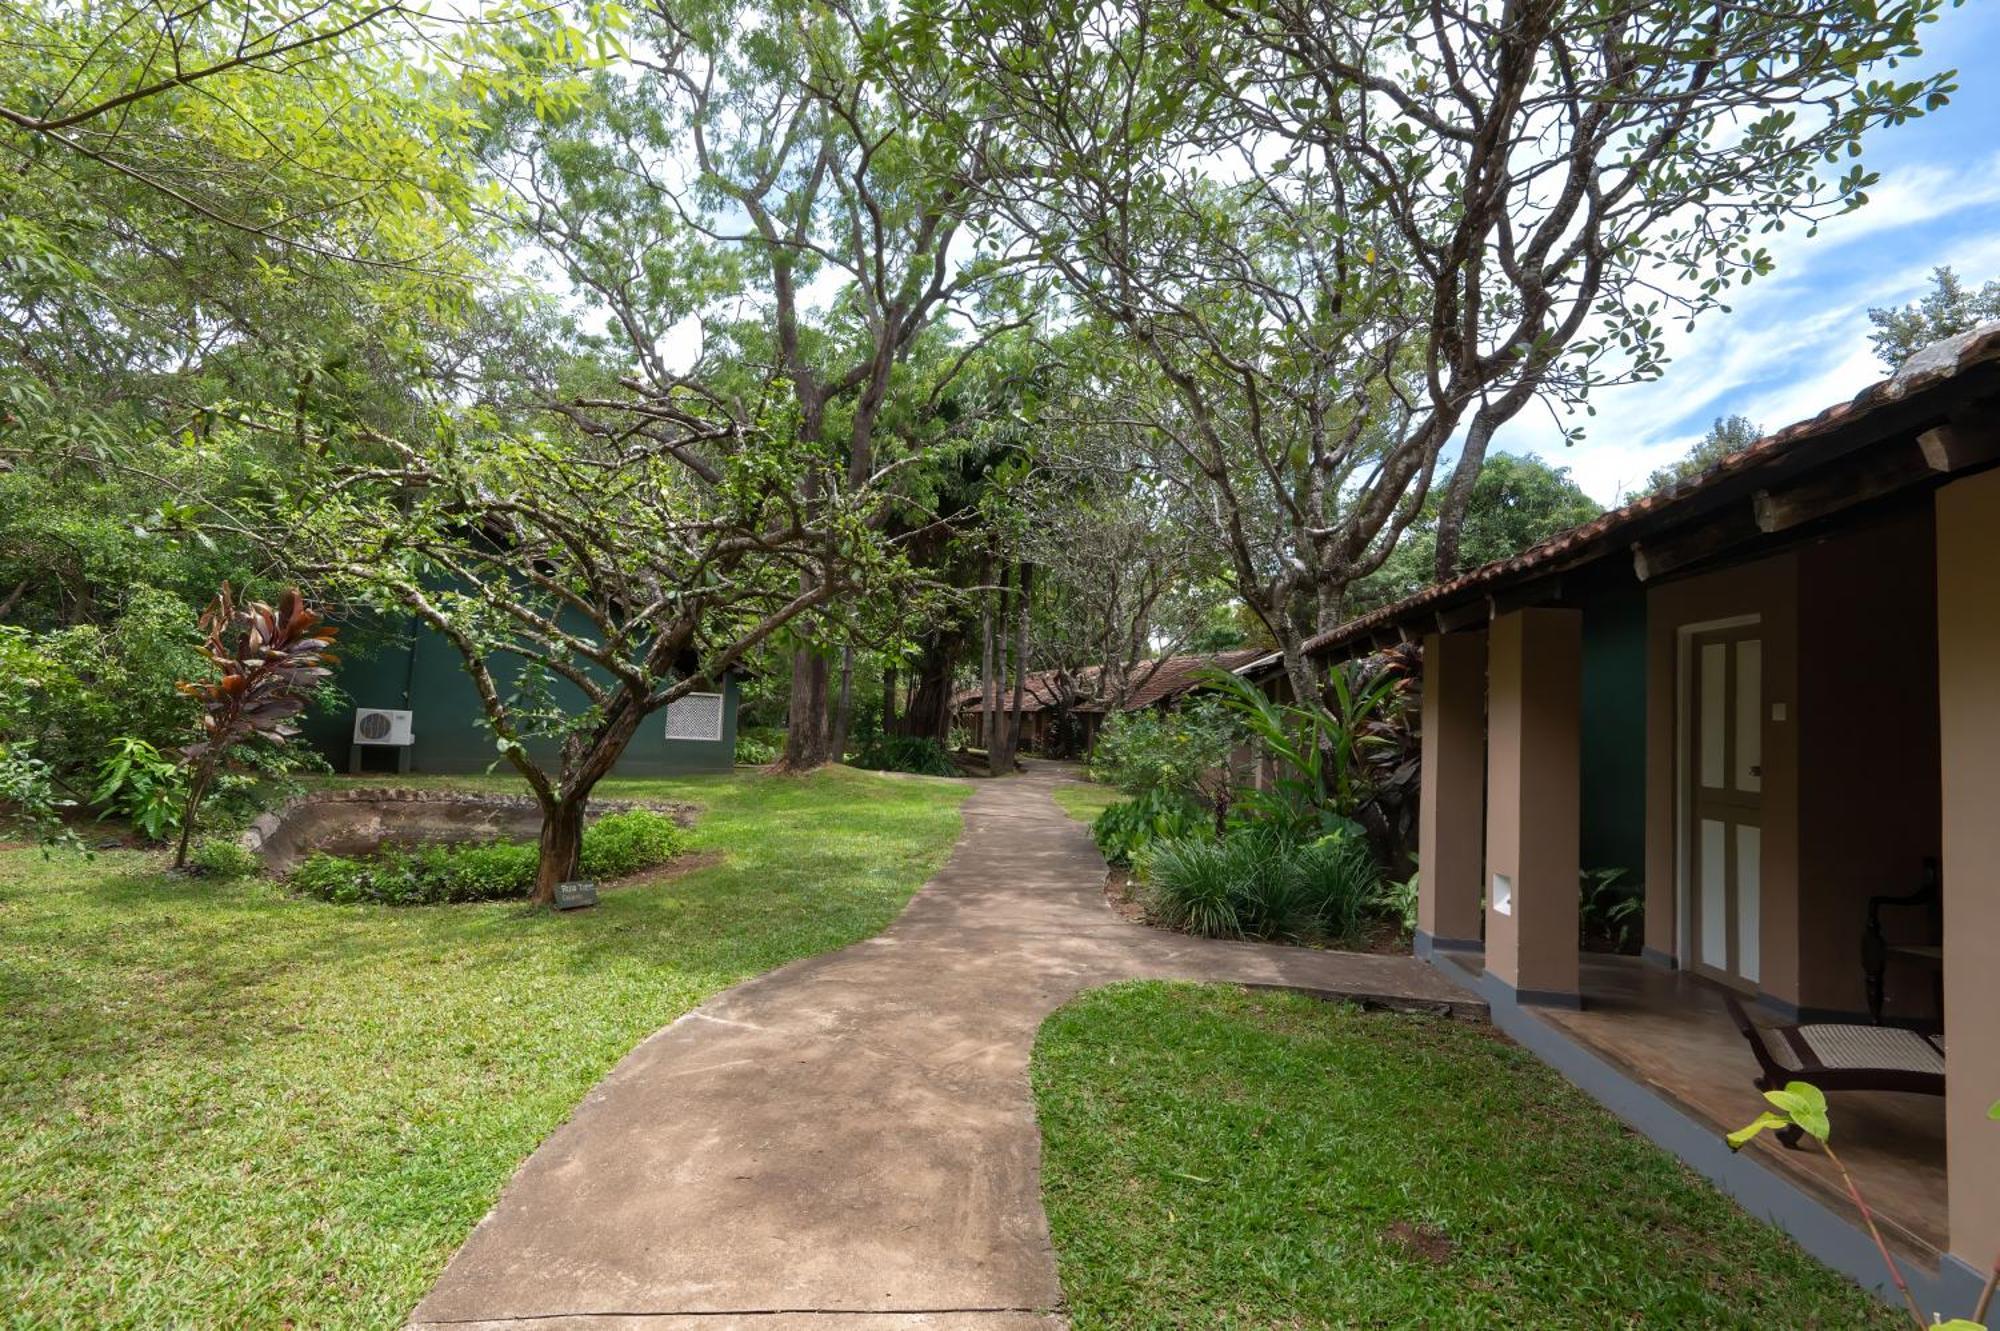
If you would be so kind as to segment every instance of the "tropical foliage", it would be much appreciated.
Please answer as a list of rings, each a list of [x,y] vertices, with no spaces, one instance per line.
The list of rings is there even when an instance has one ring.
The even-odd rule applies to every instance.
[[[1223,837],[1187,836],[1156,840],[1141,851],[1136,862],[1142,887],[1140,898],[1150,919],[1169,927],[1209,937],[1341,942],[1356,939],[1379,894],[1379,874],[1367,845],[1357,836],[1335,832],[1307,842],[1296,842],[1275,826],[1252,823],[1232,827]]]
[[[227,583],[201,620],[214,677],[180,684],[180,689],[199,702],[199,737],[181,750],[189,768],[175,866],[184,867],[198,808],[220,771],[249,743],[281,744],[297,735],[293,722],[330,672],[330,646],[336,631],[305,605],[297,589],[285,593],[276,607],[260,602],[239,603]]]
[[[340,904],[429,905],[528,898],[535,883],[538,851],[531,842],[389,848],[365,860],[319,853],[309,856],[287,880],[296,892]],[[607,815],[586,827],[578,869],[580,876],[593,880],[617,879],[666,862],[683,850],[687,836],[670,816],[641,809]]]
[[[269,602],[293,585],[345,625],[419,623],[457,651],[495,746],[543,808],[538,899],[576,869],[583,807],[648,716],[733,669],[753,667],[793,770],[841,756],[868,714],[927,766],[970,676],[992,700],[1044,667],[1076,686],[1058,709],[1126,697],[1159,651],[1231,640],[1273,647],[1301,708],[1324,687],[1302,644],[1369,598],[1536,538],[1585,509],[1561,474],[1499,453],[1495,435],[1537,401],[1573,408],[1602,386],[1661,373],[1668,322],[1696,319],[1772,268],[1763,233],[1861,206],[1876,180],[1860,156],[1876,133],[1943,105],[1952,76],[1900,73],[1942,0],[1712,9],[1678,0],[1632,14],[1556,0],[1497,40],[1480,4],[1293,3],[1242,11],[1147,0],[892,5],[875,0],[420,7],[356,2],[66,5],[40,0],[0,13],[0,249],[0,618],[55,691],[35,716],[0,715],[8,801],[45,828],[136,789],[98,774],[114,740],[172,750],[191,711],[148,676],[189,679],[198,608],[221,582]],[[1331,808],[1364,824],[1381,855],[1401,834],[1385,774],[1357,804],[1334,738],[1321,738]],[[1194,792],[1226,822],[1228,791],[1191,757],[1120,781]],[[984,735],[1003,769],[1017,733]],[[119,651],[149,631],[175,651]]]

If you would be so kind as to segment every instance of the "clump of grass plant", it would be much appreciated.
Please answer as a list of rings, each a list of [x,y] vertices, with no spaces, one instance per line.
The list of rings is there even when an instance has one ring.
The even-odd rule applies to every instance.
[[[1231,827],[1224,836],[1184,835],[1155,840],[1140,849],[1134,864],[1141,882],[1140,899],[1149,919],[1158,924],[1205,937],[1345,941],[1356,938],[1380,893],[1379,874],[1363,839],[1339,832],[1301,843],[1268,826],[1250,824]]]

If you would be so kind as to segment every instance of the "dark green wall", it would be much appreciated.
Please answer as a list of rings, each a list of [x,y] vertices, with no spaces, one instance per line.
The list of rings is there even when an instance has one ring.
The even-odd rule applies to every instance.
[[[1583,616],[1581,703],[1581,865],[1586,870],[1617,867],[1627,870],[1627,882],[1636,884],[1644,877],[1644,841],[1646,669],[1646,610],[1643,592],[1636,589],[1589,602]]]
[[[354,707],[406,708],[414,712],[411,771],[457,775],[484,771],[500,757],[474,688],[456,648],[432,630],[415,625],[398,633],[368,626],[342,631],[342,659],[333,680],[349,699],[344,705],[314,715],[304,727],[306,736],[338,771],[347,771]],[[614,771],[617,776],[644,776],[727,770],[733,765],[739,688],[735,675],[724,683],[723,735],[719,743],[665,739],[666,713],[663,708],[645,719]],[[517,658],[505,654],[489,659],[503,696],[513,688],[521,666]],[[557,681],[553,690],[561,704],[582,710],[582,695],[565,681]],[[385,769],[393,762],[393,750],[375,749],[367,755],[370,770]],[[530,752],[545,762],[554,759],[554,741],[530,741]]]

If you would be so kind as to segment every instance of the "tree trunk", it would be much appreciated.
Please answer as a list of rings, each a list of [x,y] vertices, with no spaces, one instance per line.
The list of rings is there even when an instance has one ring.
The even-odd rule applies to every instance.
[[[829,748],[829,761],[840,762],[845,760],[848,737],[851,728],[854,661],[854,648],[850,644],[843,646],[839,690]]]
[[[996,673],[996,651],[991,594],[986,592],[982,598],[981,627],[982,645],[980,723],[979,730],[979,744],[990,753],[996,738],[996,721],[999,704],[1000,690]]]
[[[992,771],[1012,771],[1015,764],[1022,726],[1028,656],[1031,595],[1031,566],[1023,562],[1018,567],[1014,610],[1016,622],[1013,656],[1014,679],[1011,705],[1005,719],[998,764],[989,764]]]
[[[537,907],[553,903],[557,884],[576,879],[579,871],[584,817],[589,795],[585,793],[566,793],[551,806],[545,806],[539,842],[536,880],[530,900]]]
[[[894,665],[885,665],[883,669],[882,685],[881,729],[885,735],[899,733],[897,701],[898,683],[898,671]]]
[[[908,690],[902,732],[911,736],[935,738],[941,742],[949,738],[952,705],[954,672],[960,653],[966,645],[966,634],[946,628],[927,635]]]
[[[786,743],[780,766],[784,770],[797,772],[815,769],[826,762],[829,736],[827,723],[829,670],[827,660],[809,647],[801,647],[794,652]]]

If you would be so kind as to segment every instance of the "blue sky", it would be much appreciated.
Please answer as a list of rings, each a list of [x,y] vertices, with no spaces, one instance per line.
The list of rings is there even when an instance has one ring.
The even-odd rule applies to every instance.
[[[1869,141],[1866,162],[1883,177],[1864,208],[1827,223],[1811,240],[1797,227],[1771,238],[1776,273],[1734,294],[1731,312],[1706,315],[1692,334],[1669,338],[1671,361],[1659,381],[1607,390],[1596,396],[1585,442],[1566,447],[1546,413],[1531,409],[1496,435],[1495,449],[1534,453],[1570,469],[1579,486],[1606,505],[1641,487],[1652,469],[1683,454],[1717,416],[1740,412],[1769,431],[1813,415],[1886,374],[1868,345],[1868,307],[1903,304],[1923,294],[1931,268],[1946,263],[1972,284],[2000,277],[2000,2],[1970,0],[1926,29],[1924,59],[1907,68],[1927,73],[1956,68],[1959,87],[1948,107],[1911,123],[1879,132]]]

